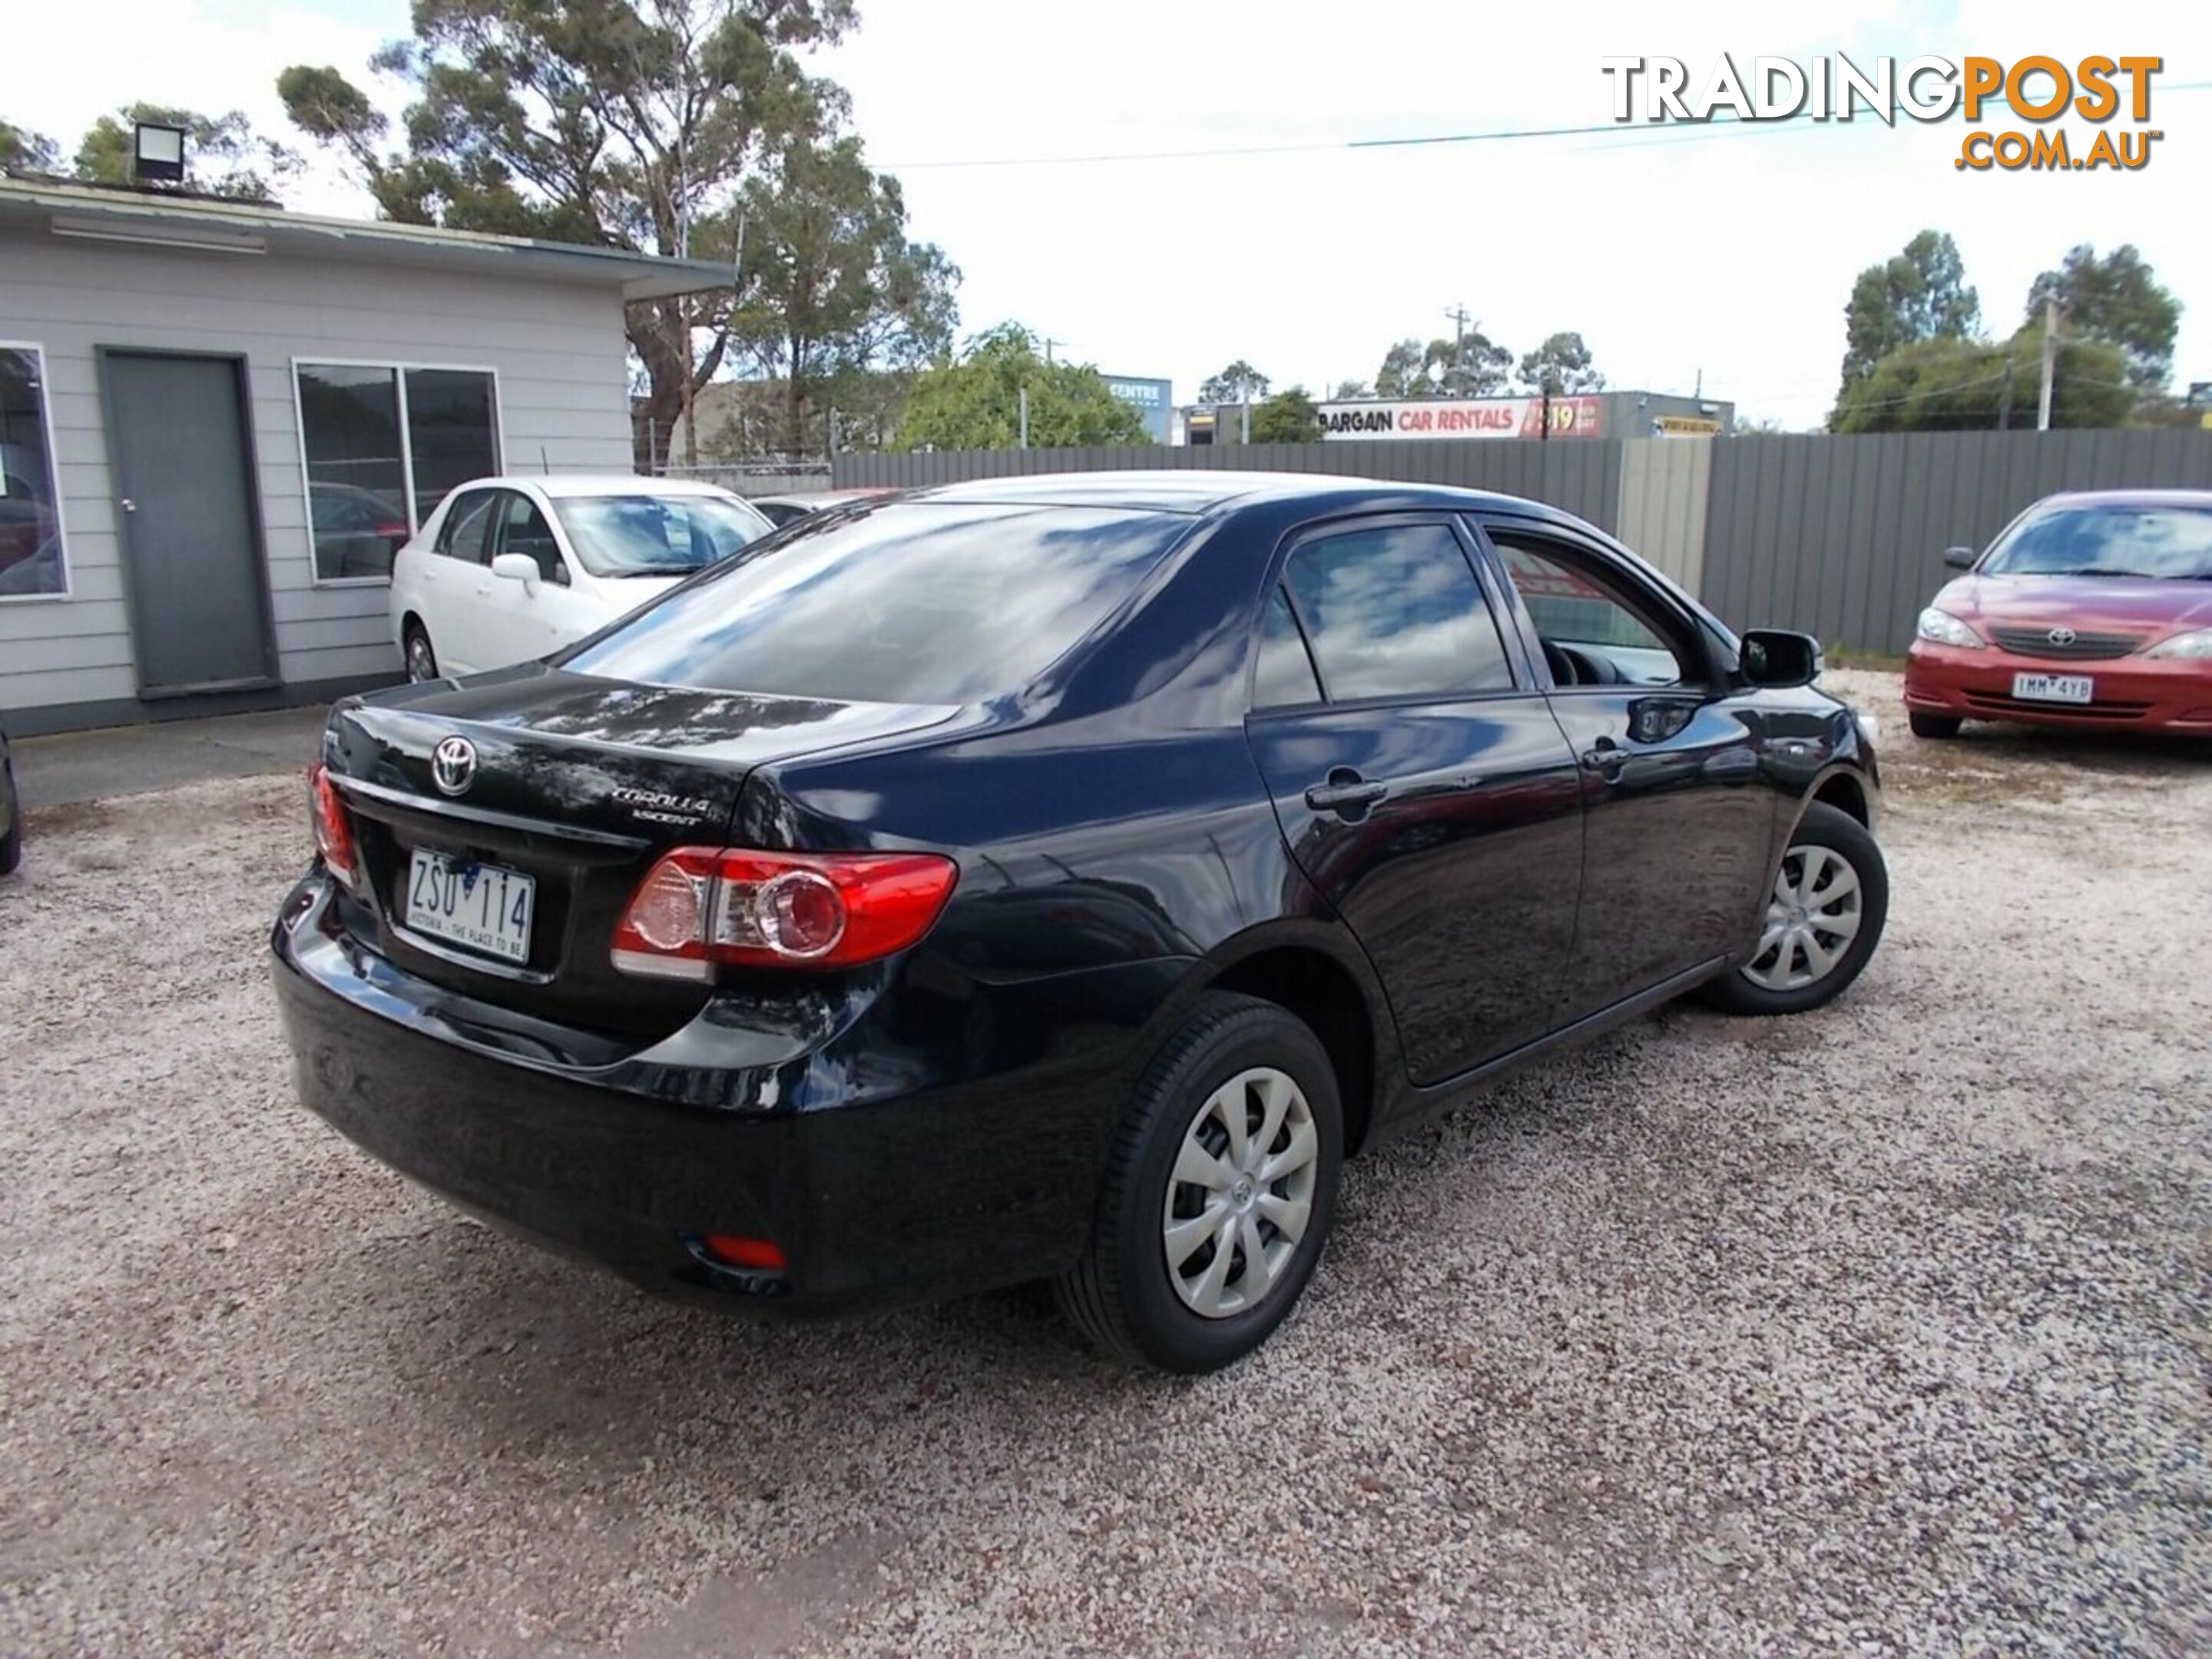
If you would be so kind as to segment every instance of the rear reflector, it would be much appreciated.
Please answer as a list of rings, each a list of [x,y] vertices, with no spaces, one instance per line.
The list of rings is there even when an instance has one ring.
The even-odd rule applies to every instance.
[[[957,866],[934,854],[769,853],[739,849],[678,848],[663,856],[640,883],[613,934],[611,957],[617,969],[630,974],[705,981],[716,965],[841,968],[875,960],[915,944],[935,921],[957,880]]]
[[[708,1256],[723,1265],[757,1271],[781,1273],[786,1269],[786,1258],[781,1249],[769,1240],[719,1235],[706,1235],[699,1241]]]
[[[357,860],[349,818],[345,807],[323,763],[318,763],[309,768],[311,816],[317,850],[328,870],[349,889],[355,882]]]

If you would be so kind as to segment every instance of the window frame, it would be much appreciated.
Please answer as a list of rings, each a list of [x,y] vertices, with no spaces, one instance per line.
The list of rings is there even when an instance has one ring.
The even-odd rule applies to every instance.
[[[489,521],[483,537],[488,550],[484,557],[463,561],[450,550],[456,525],[480,495],[489,510],[497,511],[501,495],[514,493],[494,484],[455,489],[436,511],[440,520],[438,534],[428,550],[432,556],[487,570],[496,550],[489,545],[497,539],[498,519]],[[361,585],[368,579],[354,579],[342,585]]]
[[[322,577],[316,556],[312,499],[313,481],[309,467],[300,376],[303,368],[322,368],[390,370],[394,376],[402,475],[402,493],[411,541],[421,535],[423,521],[416,517],[411,422],[407,405],[405,375],[415,371],[483,374],[490,380],[494,477],[504,477],[507,471],[505,447],[504,390],[496,365],[380,358],[350,358],[324,355],[295,356],[289,360],[296,450],[300,462],[308,567],[312,587],[333,589],[389,587],[391,576]]]
[[[1571,527],[1539,518],[1488,512],[1466,515],[1467,528],[1478,538],[1481,557],[1502,587],[1540,690],[1550,696],[1623,693],[1723,695],[1730,679],[1704,621],[1662,588],[1643,578],[1630,562]],[[1597,567],[1607,582],[1652,612],[1660,624],[1652,630],[1668,641],[1691,676],[1671,686],[1561,685],[1554,680],[1541,650],[1541,635],[1503,562],[1503,555],[1490,533],[1493,525],[1501,533],[1552,544]],[[1632,602],[1626,606],[1633,614],[1639,605]]]
[[[0,350],[27,352],[35,356],[40,391],[41,426],[61,566],[62,585],[58,592],[0,595],[0,605],[69,602],[75,599],[73,568],[70,558],[60,459],[56,449],[52,386],[46,350],[41,343],[0,339]]]
[[[1244,708],[1248,720],[1305,715],[1315,713],[1415,707],[1444,707],[1536,694],[1540,689],[1529,665],[1526,641],[1512,613],[1502,610],[1497,576],[1484,549],[1460,515],[1449,510],[1413,511],[1399,510],[1352,514],[1300,525],[1279,539],[1249,620]],[[1456,544],[1497,635],[1511,684],[1506,686],[1479,690],[1412,692],[1341,699],[1331,696],[1309,623],[1286,580],[1287,563],[1301,549],[1320,541],[1370,530],[1409,526],[1442,528]],[[1257,681],[1260,640],[1266,608],[1279,588],[1284,594],[1321,695],[1321,701],[1261,706],[1252,701]]]

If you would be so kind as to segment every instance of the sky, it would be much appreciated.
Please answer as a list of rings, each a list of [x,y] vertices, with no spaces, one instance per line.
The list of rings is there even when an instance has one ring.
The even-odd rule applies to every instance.
[[[1954,234],[1991,330],[2011,331],[2033,277],[2077,243],[2135,244],[2185,306],[2175,380],[2212,380],[2212,8],[2114,0],[2092,7],[2048,0],[1834,0],[1817,8],[1729,0],[1698,5],[1310,0],[1125,0],[1099,8],[992,0],[860,0],[861,27],[810,66],[846,85],[872,164],[902,179],[915,238],[938,242],[961,268],[963,328],[1015,319],[1111,374],[1171,377],[1180,402],[1233,359],[1316,391],[1371,377],[1393,340],[1450,335],[1454,308],[1517,355],[1558,330],[1578,331],[1613,386],[1733,398],[1740,416],[1805,428],[1824,417],[1835,392],[1851,279],[1929,226]],[[1640,125],[1575,138],[1074,164],[1051,157],[1277,147],[1607,122],[1612,109],[1601,58],[1670,54],[1699,76],[1722,51],[1734,55],[1892,57],[2161,54],[2152,122],[2167,135],[2142,171],[2063,173],[1960,170],[1960,125],[1874,122],[1716,128]],[[134,99],[246,111],[270,133],[288,135],[272,82],[289,63],[331,64],[365,81],[368,54],[407,29],[404,0],[94,0],[100,49],[86,50],[83,9],[40,6],[14,21],[10,58],[37,70],[0,82],[0,117],[72,142],[98,112]],[[366,199],[325,159],[286,193],[298,210],[366,214]]]

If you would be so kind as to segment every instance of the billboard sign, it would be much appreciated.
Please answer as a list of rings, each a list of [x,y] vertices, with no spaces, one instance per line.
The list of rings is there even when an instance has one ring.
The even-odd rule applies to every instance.
[[[1170,441],[1170,416],[1173,407],[1171,380],[1103,374],[1110,393],[1118,399],[1133,406],[1143,419],[1150,441],[1164,445]]]
[[[1370,441],[1395,439],[1538,438],[1543,434],[1545,399],[1522,398],[1324,403],[1318,407],[1325,441]],[[1550,399],[1551,437],[1597,437],[1602,435],[1601,401],[1595,396],[1563,396]]]

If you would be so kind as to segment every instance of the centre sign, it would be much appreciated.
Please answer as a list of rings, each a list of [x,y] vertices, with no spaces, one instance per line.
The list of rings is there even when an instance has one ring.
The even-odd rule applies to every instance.
[[[1536,397],[1401,401],[1367,400],[1321,404],[1319,412],[1324,440],[1538,438],[1545,434],[1546,399]],[[1562,396],[1549,399],[1550,437],[1595,438],[1602,435],[1601,401],[1595,396]]]

